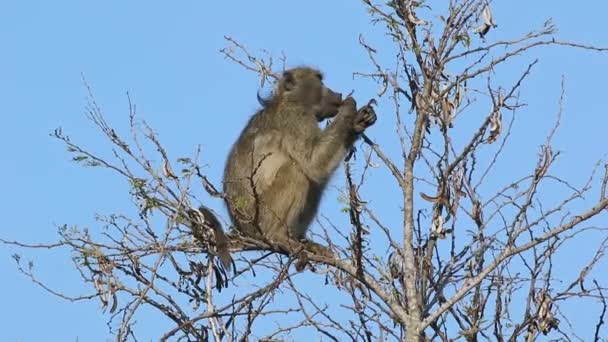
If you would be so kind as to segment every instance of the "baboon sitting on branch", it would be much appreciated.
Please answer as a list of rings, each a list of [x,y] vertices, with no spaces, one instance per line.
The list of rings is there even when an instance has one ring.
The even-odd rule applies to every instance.
[[[342,101],[342,96],[323,85],[321,72],[307,67],[299,67],[284,72],[271,97],[262,101],[263,108],[253,115],[232,148],[226,164],[223,181],[226,202],[230,216],[237,230],[247,237],[262,238],[276,242],[285,242],[295,239],[300,240],[305,238],[305,234],[317,211],[322,194],[332,174],[349,151],[359,135],[376,121],[376,114],[369,105],[357,110],[355,101],[351,96]],[[334,119],[324,130],[319,127],[319,122],[327,118]]]

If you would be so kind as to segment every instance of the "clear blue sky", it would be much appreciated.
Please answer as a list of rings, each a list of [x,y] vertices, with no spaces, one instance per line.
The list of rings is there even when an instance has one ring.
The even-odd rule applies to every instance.
[[[266,48],[276,57],[284,50],[289,65],[310,64],[325,70],[327,83],[337,89],[356,89],[361,101],[374,94],[376,86],[351,78],[351,72],[371,70],[357,41],[360,33],[382,50],[381,27],[372,28],[363,6],[355,1],[128,1],[0,1],[0,190],[1,238],[29,241],[53,241],[57,224],[93,225],[95,213],[112,213],[130,205],[125,182],[106,171],[82,168],[72,163],[63,146],[48,136],[53,129],[61,126],[73,139],[95,151],[107,152],[109,146],[85,117],[86,92],[81,78],[84,74],[109,121],[121,130],[127,128],[127,90],[137,105],[140,115],[156,129],[173,157],[187,155],[200,143],[210,176],[218,185],[227,150],[252,112],[258,107],[256,99],[257,77],[224,58],[217,50],[225,46],[223,35],[231,35],[255,52]],[[556,111],[561,74],[566,76],[567,93],[562,127],[555,144],[562,153],[558,172],[580,185],[589,167],[607,152],[606,133],[608,118],[605,104],[608,54],[549,48],[520,57],[496,74],[511,76],[538,56],[540,64],[523,88],[523,98],[530,105],[521,112],[518,128],[522,138],[514,148],[532,146],[524,156],[510,156],[514,169],[526,161],[529,171],[543,138],[526,140],[549,129]],[[54,287],[75,294],[91,291],[81,286],[67,254],[35,253],[0,245],[0,304],[0,341],[105,341],[107,335],[106,319],[97,301],[73,304],[51,296],[18,273],[10,255],[18,251],[27,259],[34,258],[38,275]],[[568,1],[535,2],[519,0],[494,4],[494,16],[499,26],[493,34],[509,38],[540,26],[548,18],[553,18],[560,30],[559,37],[608,47],[605,22],[608,1],[580,1],[575,5]],[[394,134],[392,116],[382,117],[379,109],[380,118],[369,134],[381,143],[383,135]],[[326,199],[323,212],[333,216],[336,208]],[[591,318],[586,310],[580,310],[581,319]],[[143,336],[143,340],[154,340],[154,335]]]

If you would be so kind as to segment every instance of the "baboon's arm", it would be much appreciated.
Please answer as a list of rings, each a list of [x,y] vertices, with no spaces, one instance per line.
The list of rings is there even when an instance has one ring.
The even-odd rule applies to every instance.
[[[330,125],[316,136],[311,138],[307,144],[287,144],[288,153],[299,165],[304,173],[313,181],[319,184],[325,183],[338,166],[357,138],[358,134],[354,131],[353,126],[354,120],[357,113],[356,108],[356,103],[351,99],[347,99]]]

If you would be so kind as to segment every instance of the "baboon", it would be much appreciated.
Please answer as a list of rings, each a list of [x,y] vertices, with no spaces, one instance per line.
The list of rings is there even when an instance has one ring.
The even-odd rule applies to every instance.
[[[357,110],[355,100],[350,96],[342,101],[342,95],[324,86],[321,72],[308,67],[298,67],[284,72],[271,97],[261,102],[263,106],[249,121],[231,150],[225,167],[223,183],[226,203],[232,220],[237,230],[246,236],[284,242],[288,239],[302,240],[317,211],[322,194],[332,174],[349,151],[359,135],[376,121],[376,115],[370,105]],[[332,122],[324,129],[319,128],[319,121],[333,117]]]

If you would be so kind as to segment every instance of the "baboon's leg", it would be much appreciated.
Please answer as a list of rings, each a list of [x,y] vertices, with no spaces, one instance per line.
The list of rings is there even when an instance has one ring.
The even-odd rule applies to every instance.
[[[309,181],[299,170],[294,163],[285,163],[277,172],[272,183],[264,190],[262,217],[261,221],[268,236],[273,238],[288,239],[286,238],[297,239],[301,236],[292,236],[298,223],[302,213],[306,207],[307,194],[309,193]]]

